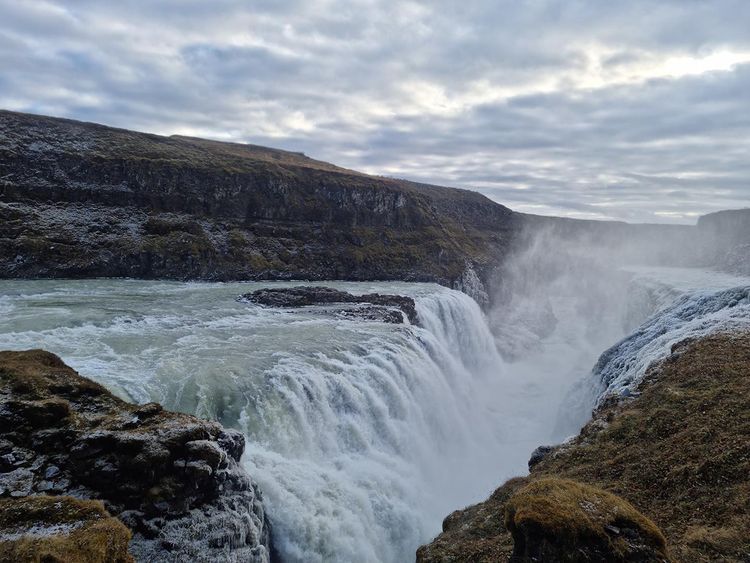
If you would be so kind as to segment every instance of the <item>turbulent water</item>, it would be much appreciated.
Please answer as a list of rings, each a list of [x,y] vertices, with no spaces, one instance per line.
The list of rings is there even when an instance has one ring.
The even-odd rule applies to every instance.
[[[716,331],[750,330],[750,279],[700,270],[668,269],[653,271],[635,269],[636,277],[635,281],[649,296],[649,300],[656,312],[648,317],[637,329],[603,353],[591,373],[591,385],[597,400],[609,394],[630,394],[641,380],[651,364],[667,355],[674,344],[685,339],[700,337]]]
[[[599,354],[656,311],[737,284],[738,280],[677,271],[638,272],[630,279],[628,296],[606,314],[593,314],[559,288],[545,291],[544,317],[537,314],[534,297],[502,321],[488,321],[470,297],[432,284],[378,283],[333,283],[328,285],[355,293],[381,292],[409,295],[416,299],[420,327],[342,319],[334,306],[276,311],[236,301],[240,294],[269,284],[209,284],[120,280],[0,282],[0,349],[46,348],[60,355],[67,363],[131,401],[159,401],[172,409],[194,413],[242,430],[249,439],[244,462],[262,488],[273,526],[275,546],[286,561],[412,561],[415,548],[438,532],[441,519],[452,510],[482,498],[507,477],[524,472],[529,453],[540,443],[555,442],[574,432],[592,406],[599,383],[587,377],[586,400],[578,400],[567,391],[589,371]],[[672,341],[668,339],[642,357],[656,357]],[[629,347],[611,356],[631,354]]]

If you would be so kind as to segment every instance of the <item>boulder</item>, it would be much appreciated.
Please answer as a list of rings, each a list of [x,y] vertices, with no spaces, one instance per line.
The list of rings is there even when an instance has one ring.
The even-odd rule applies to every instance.
[[[130,552],[139,561],[176,561],[180,560],[268,562],[270,557],[270,530],[257,485],[238,463],[244,449],[244,438],[238,432],[224,429],[220,424],[165,410],[155,403],[138,406],[124,402],[94,382],[79,375],[52,354],[38,350],[23,352],[0,352],[0,494],[6,508],[14,510],[12,503],[55,494],[102,500],[108,511],[122,520],[133,531]]]
[[[564,562],[597,561],[617,563],[634,562],[670,562],[664,536],[654,523],[639,512],[627,501],[599,488],[565,479],[548,478],[532,482],[515,493],[505,506],[505,525],[515,542],[511,561],[523,562],[532,561]]]
[[[362,295],[356,295],[329,287],[317,286],[298,286],[279,288],[266,288],[245,294],[240,298],[253,303],[271,307],[294,308],[317,305],[352,303],[371,305],[367,307],[346,309],[338,313],[349,318],[361,318],[367,320],[380,320],[384,322],[403,322],[403,319],[398,320],[396,316],[387,313],[396,309],[402,311],[411,324],[416,324],[418,319],[415,302],[412,298],[406,296],[382,294],[375,293]]]

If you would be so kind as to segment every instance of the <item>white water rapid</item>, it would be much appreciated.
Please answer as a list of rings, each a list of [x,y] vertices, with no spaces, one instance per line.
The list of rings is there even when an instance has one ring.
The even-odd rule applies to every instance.
[[[0,349],[45,348],[61,356],[70,365],[131,401],[161,401],[166,407],[214,419],[243,431],[249,441],[244,460],[249,472],[260,484],[272,522],[275,546],[285,561],[400,562],[413,560],[416,547],[439,532],[441,519],[455,509],[481,499],[510,476],[525,473],[528,456],[537,445],[559,441],[577,430],[603,388],[588,373],[600,353],[661,308],[674,318],[686,317],[668,304],[689,297],[697,287],[706,294],[740,284],[726,276],[708,289],[705,274],[685,283],[688,273],[636,272],[622,301],[595,314],[569,295],[569,286],[545,289],[545,311],[540,314],[530,293],[524,296],[523,305],[489,322],[476,304],[464,294],[430,284],[382,283],[327,283],[353,293],[395,293],[415,297],[421,326],[397,325],[340,318],[330,306],[278,311],[235,301],[238,295],[270,284],[183,283],[123,280],[59,281],[0,281]],[[657,357],[679,333],[673,332],[638,362]],[[584,400],[569,394],[572,384],[585,381]],[[747,307],[747,291],[737,297],[738,306]],[[622,373],[606,380],[621,383]],[[687,320],[693,330],[699,320]]]

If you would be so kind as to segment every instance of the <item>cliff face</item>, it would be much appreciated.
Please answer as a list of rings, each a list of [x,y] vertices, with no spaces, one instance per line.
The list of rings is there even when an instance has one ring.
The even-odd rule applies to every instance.
[[[444,519],[443,533],[417,553],[418,562],[495,562],[510,557],[553,553],[555,561],[579,561],[579,553],[607,553],[606,557],[594,557],[586,560],[629,561],[661,561],[668,559],[693,563],[714,561],[745,562],[750,556],[750,498],[747,478],[750,468],[750,334],[725,333],[675,345],[671,357],[653,367],[631,399],[606,402],[572,442],[539,451],[532,459],[530,476],[508,481],[483,502],[455,512]],[[614,512],[626,517],[616,522],[605,517],[620,501],[587,488],[605,489],[628,503]],[[633,506],[644,513],[645,520],[632,512]],[[661,533],[666,539],[666,552],[659,540]],[[649,518],[662,530],[651,526]]]
[[[238,463],[244,449],[244,437],[215,423],[164,410],[156,403],[136,406],[121,401],[100,385],[80,376],[52,354],[40,351],[0,352],[0,498],[0,522],[13,520],[13,526],[2,526],[0,553],[30,553],[29,560],[39,560],[44,553],[69,552],[79,546],[83,555],[62,560],[79,561],[130,561],[126,548],[131,531],[130,552],[138,561],[249,561],[267,563],[270,556],[269,529],[258,488]],[[108,515],[115,515],[130,531]]]
[[[0,277],[49,277],[124,276],[187,279],[385,279],[432,280],[450,285],[462,278],[469,262],[481,273],[503,254],[515,229],[513,212],[474,192],[368,176],[285,151],[183,137],[162,137],[73,121],[2,111],[0,115]]]
[[[700,233],[702,250],[707,256],[712,256],[717,267],[726,271],[742,275],[750,275],[750,209],[740,209],[717,212],[701,217],[698,222],[697,228]]]

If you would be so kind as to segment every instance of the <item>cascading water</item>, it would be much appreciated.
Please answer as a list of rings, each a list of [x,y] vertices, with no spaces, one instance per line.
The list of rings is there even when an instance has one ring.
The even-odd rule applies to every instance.
[[[441,519],[453,510],[483,498],[506,478],[524,472],[529,453],[539,444],[558,441],[574,432],[590,411],[601,386],[591,377],[581,380],[600,353],[660,307],[669,318],[683,318],[667,304],[688,294],[688,288],[643,272],[618,278],[620,285],[587,280],[584,292],[575,271],[572,284],[567,274],[516,296],[487,319],[470,297],[432,284],[378,283],[333,283],[333,287],[356,293],[398,293],[416,298],[420,326],[396,325],[339,318],[333,306],[281,311],[236,302],[235,297],[264,284],[200,284],[121,280],[0,282],[0,349],[47,348],[85,375],[95,378],[123,397],[140,402],[155,400],[172,409],[198,414],[242,430],[249,440],[244,462],[263,490],[274,528],[274,544],[286,561],[409,561],[416,548],[438,532]],[[574,395],[567,392],[576,380],[589,387]],[[659,351],[671,340],[658,341]],[[722,280],[725,288],[737,280]],[[746,307],[746,295],[736,305]],[[699,327],[697,317],[686,322]]]
[[[700,337],[713,332],[745,330],[750,329],[750,284],[717,291],[689,291],[646,321],[633,333],[603,353],[592,371],[593,382],[589,385],[597,391],[598,398],[613,394],[629,394],[642,379],[650,365],[666,356],[674,344],[688,338]]]
[[[82,373],[95,378],[124,397],[140,402],[156,399],[172,409],[195,413],[243,430],[249,440],[244,462],[262,488],[274,528],[275,546],[286,561],[404,561],[412,558],[416,547],[438,532],[441,519],[453,509],[482,498],[504,479],[523,470],[528,454],[550,431],[539,419],[550,397],[538,380],[515,377],[496,350],[495,340],[478,305],[464,294],[431,284],[332,284],[339,289],[363,293],[374,291],[412,295],[416,300],[420,327],[340,319],[333,306],[281,311],[236,302],[235,297],[261,284],[193,284],[118,280],[79,281],[2,282],[4,317],[0,329],[0,348],[44,347],[58,354]]]

